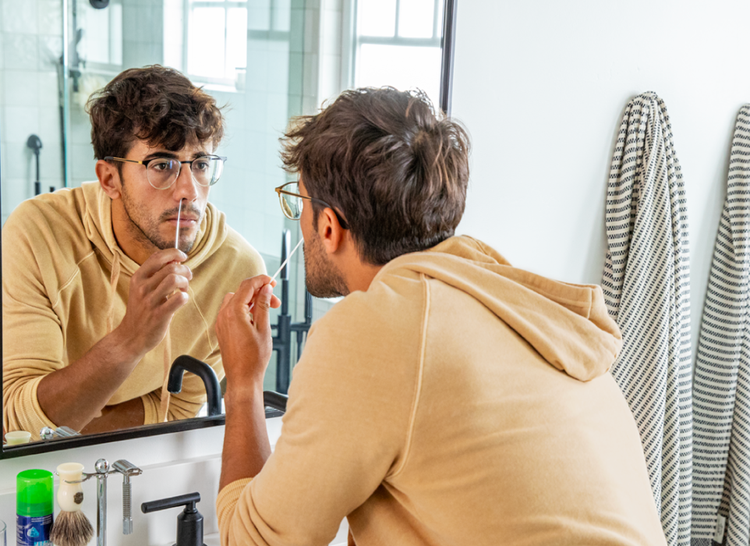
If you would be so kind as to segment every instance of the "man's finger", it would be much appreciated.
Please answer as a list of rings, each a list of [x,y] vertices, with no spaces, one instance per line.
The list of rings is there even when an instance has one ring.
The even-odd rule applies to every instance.
[[[231,301],[235,294],[234,292],[229,292],[224,296],[219,312],[221,313]]]
[[[153,291],[153,296],[157,301],[161,301],[166,297],[170,297],[176,290],[184,292],[187,292],[189,285],[188,279],[182,276],[174,274],[170,274],[163,279],[160,283]]]
[[[271,278],[266,275],[260,275],[258,276],[244,280],[236,292],[237,304],[244,305],[249,305],[252,301],[257,293],[264,285],[268,285],[271,281]]]
[[[176,262],[181,263],[187,260],[187,254],[177,249],[171,248],[169,249],[161,250],[156,252],[146,259],[139,269],[138,272],[146,278],[151,276],[161,269],[170,262]]]
[[[253,317],[254,322],[258,331],[262,333],[270,330],[270,315],[269,310],[272,297],[273,297],[272,288],[270,284],[266,284],[259,291],[254,300]]]

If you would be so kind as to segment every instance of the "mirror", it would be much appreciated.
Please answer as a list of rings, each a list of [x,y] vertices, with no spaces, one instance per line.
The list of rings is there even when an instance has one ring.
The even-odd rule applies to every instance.
[[[349,87],[391,85],[400,88],[421,87],[445,112],[449,110],[455,0],[160,0],[154,3],[135,0],[49,0],[44,3],[14,3],[13,17],[3,17],[0,44],[0,109],[4,123],[0,129],[0,166],[3,225],[20,203],[41,194],[96,181],[89,118],[84,109],[88,97],[126,68],[158,64],[179,70],[223,106],[225,134],[215,154],[228,158],[219,182],[210,188],[209,202],[226,216],[226,222],[261,255],[268,273],[273,274],[301,236],[296,223],[284,218],[273,188],[295,178],[281,170],[278,141],[292,116],[315,113],[322,103]],[[266,390],[285,393],[311,323],[336,302],[311,298],[305,291],[302,251],[290,260],[275,291],[285,304],[273,313],[274,352],[265,381]],[[18,446],[3,446],[2,458],[220,424],[224,416],[206,416],[205,405],[194,417],[102,433],[65,437]],[[19,332],[3,325],[4,381],[9,377],[4,364],[24,340]],[[8,390],[4,385],[3,411],[5,416]],[[3,248],[4,270],[10,259]],[[216,316],[206,318],[210,329]],[[172,360],[183,353],[173,349]]]

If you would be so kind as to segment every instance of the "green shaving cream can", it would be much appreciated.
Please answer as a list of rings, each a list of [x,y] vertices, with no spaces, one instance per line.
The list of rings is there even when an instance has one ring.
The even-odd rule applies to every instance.
[[[16,524],[17,546],[51,546],[50,534],[53,521],[54,497],[54,491],[53,474],[47,470],[34,469],[21,472],[17,475],[17,519]]]

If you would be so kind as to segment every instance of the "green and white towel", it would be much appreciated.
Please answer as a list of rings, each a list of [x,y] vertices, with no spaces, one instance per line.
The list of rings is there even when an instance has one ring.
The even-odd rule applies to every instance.
[[[606,213],[608,248],[602,283],[608,310],[622,330],[624,345],[611,371],[632,411],[640,433],[655,502],[660,513],[668,546],[686,546],[690,544],[692,486],[692,413],[691,390],[689,253],[686,196],[679,163],[675,153],[669,119],[664,103],[655,93],[647,92],[636,97],[627,104],[610,168]]]
[[[748,300],[750,273],[750,105],[744,105],[738,114],[732,145],[728,175],[727,192],[716,241],[700,332],[694,384],[695,408],[695,459],[692,536],[694,545],[710,546],[713,538],[722,543],[724,535],[728,546],[747,546],[750,542],[750,309]]]

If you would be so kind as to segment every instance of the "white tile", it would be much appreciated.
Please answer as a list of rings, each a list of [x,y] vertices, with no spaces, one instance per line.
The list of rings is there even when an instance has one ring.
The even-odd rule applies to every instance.
[[[21,107],[14,107],[8,106],[4,108],[3,125],[3,143],[16,143],[24,146],[30,134],[34,134],[39,132],[39,110],[37,106]]]
[[[270,7],[248,7],[248,31],[266,31],[270,30],[271,18],[271,12]]]
[[[34,71],[7,70],[5,73],[4,82],[5,106],[39,106],[39,80],[38,73]]]
[[[3,178],[20,178],[26,180],[30,179],[32,151],[24,143],[12,142],[3,142],[4,151],[2,168],[3,170]]]
[[[256,131],[247,131],[247,152],[245,158],[246,165],[249,171],[262,174],[265,170],[265,160],[267,152],[266,136],[264,133]]]
[[[4,176],[2,182],[2,211],[3,215],[10,215],[15,208],[23,201],[33,196],[33,184],[30,184],[28,179],[24,178],[12,178]]]
[[[320,14],[319,10],[309,9],[305,9],[305,16],[304,39],[304,51],[307,53],[317,53],[319,48],[320,18]]]
[[[34,34],[38,34],[37,7],[37,0],[0,0],[3,3],[0,7],[0,12],[2,15],[2,28],[3,32],[13,33]]]
[[[343,11],[343,0],[322,0],[322,9],[328,11]]]
[[[4,44],[5,40],[1,35],[0,38],[0,70],[1,72],[4,68],[5,63],[4,58]],[[3,103],[1,102],[0,102],[1,105]]]
[[[266,92],[247,91],[246,96],[245,121],[245,129],[248,131],[264,131],[266,125],[267,115],[265,102],[266,98]]]
[[[62,0],[37,0],[38,10],[38,30],[39,34],[49,35],[62,37]]]
[[[306,95],[317,96],[318,92],[319,64],[318,65],[319,57],[317,54],[311,53],[305,54],[304,61],[303,93]]]
[[[305,9],[292,9],[290,17],[290,50],[294,52],[303,52],[305,43],[304,41],[305,35],[304,36],[305,26]]]
[[[3,110],[5,103],[4,79],[5,72],[0,68],[0,117],[4,116]]]
[[[248,0],[248,7],[258,9],[265,9],[270,10],[272,0]]]
[[[302,95],[303,91],[304,73],[304,55],[301,53],[289,53],[289,68],[288,72],[289,82],[289,94]]]
[[[283,221],[283,215],[277,203],[278,214],[264,214],[263,219],[264,223],[262,247],[257,250],[271,254],[279,254],[280,244],[284,222]]]
[[[313,115],[319,113],[319,102],[316,97],[307,95],[302,97],[302,111],[303,115]]]
[[[73,105],[69,111],[70,118],[69,127],[69,138],[72,144],[90,145],[91,141],[91,126],[89,117],[79,105]]]
[[[267,89],[269,93],[283,93],[285,94],[289,92],[289,53],[285,51],[269,51],[268,56],[268,84]]]
[[[288,54],[290,48],[290,41],[285,39],[283,40],[269,40],[268,45],[268,51],[281,52]]]
[[[245,130],[246,124],[246,101],[244,94],[240,94],[238,93],[227,105],[222,111],[225,119],[225,131],[227,134],[234,133]]]
[[[162,3],[155,3],[142,11],[145,20],[142,19],[144,26],[147,30],[148,34],[145,39],[153,43],[159,43],[163,42],[164,36],[164,13]]]
[[[40,178],[44,191],[48,191],[50,185],[54,185],[58,187],[62,185],[63,172],[62,159],[62,150],[59,142],[43,141],[43,147],[40,153]]]
[[[62,136],[60,126],[60,111],[59,107],[53,106],[39,107],[39,128],[38,135],[46,147],[50,147],[54,146],[59,148],[62,141]]]
[[[290,7],[284,8],[276,8],[273,13],[273,31],[289,32],[291,28],[291,15],[292,11]]]
[[[256,51],[253,55],[248,57],[247,61],[246,84],[246,90],[251,91],[266,91],[268,84],[269,60],[269,52],[265,51]]]
[[[70,152],[70,172],[72,177],[78,180],[96,180],[95,166],[95,162],[91,145],[72,144],[69,146]]]
[[[340,55],[342,49],[341,45],[342,39],[342,17],[341,12],[331,11],[323,11],[322,16],[323,20],[322,25],[322,53],[328,55]]]
[[[321,57],[320,80],[319,86],[320,92],[319,96],[321,100],[333,100],[341,91],[341,57],[337,55],[325,55]]]
[[[285,93],[269,93],[266,100],[267,116],[267,130],[269,134],[273,135],[277,138],[286,131],[289,119],[288,112],[288,95]]]
[[[267,51],[269,47],[269,40],[262,38],[248,38],[248,54],[251,55],[258,51]]]
[[[58,36],[39,35],[38,39],[39,69],[46,71],[57,71],[61,61],[62,51],[62,38]]]
[[[47,72],[38,72],[38,105],[40,108],[49,107],[59,107],[59,101],[58,74],[56,71],[49,71]]]
[[[34,35],[15,33],[5,33],[1,36],[3,40],[4,68],[7,69],[36,70],[39,64],[39,55],[38,38]]]

